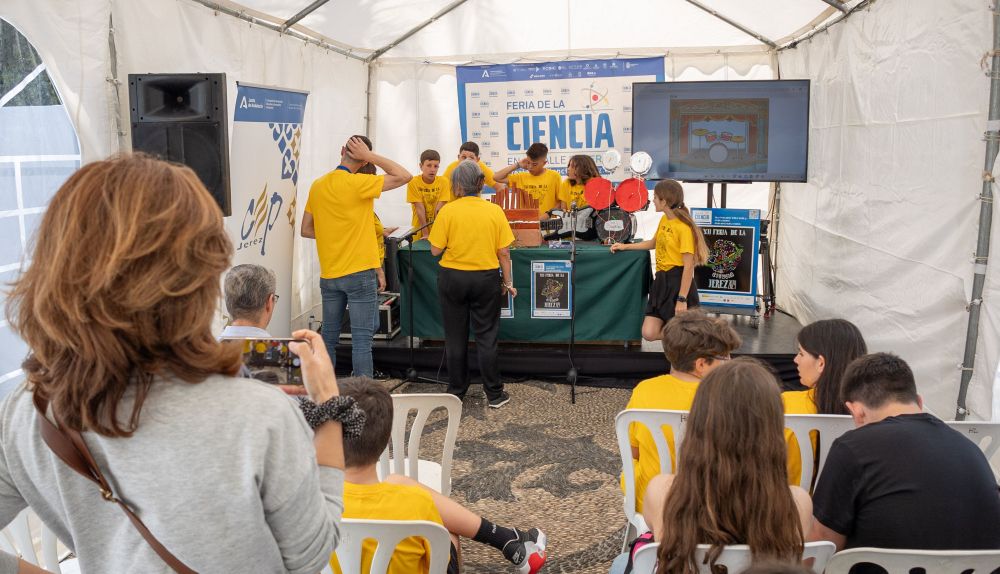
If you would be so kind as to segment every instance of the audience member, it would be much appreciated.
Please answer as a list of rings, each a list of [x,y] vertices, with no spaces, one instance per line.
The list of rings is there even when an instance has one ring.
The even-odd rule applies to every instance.
[[[808,389],[801,391],[789,391],[782,393],[785,414],[848,414],[840,395],[841,383],[844,372],[851,361],[867,353],[867,345],[859,329],[851,322],[841,319],[828,319],[814,322],[802,328],[797,337],[798,352],[794,360],[797,366],[801,384]],[[788,446],[788,468],[790,483],[800,484],[802,464],[798,441],[792,431],[786,428],[785,435]],[[814,432],[811,436],[814,453],[816,449],[816,437]],[[813,485],[801,485],[808,490]]]
[[[669,374],[642,381],[634,389],[626,409],[690,410],[700,380],[715,368],[729,359],[732,352],[740,347],[741,338],[724,319],[710,318],[699,311],[693,310],[678,314],[665,326],[662,345],[666,357],[670,364]],[[660,473],[660,461],[656,445],[649,429],[640,424],[633,424],[628,432],[635,466],[637,511],[642,511],[643,496],[649,480]],[[674,434],[668,426],[661,430],[666,436],[673,468],[675,460]]]
[[[736,359],[713,370],[700,384],[688,418],[677,474],[654,477],[647,489],[643,514],[660,546],[657,573],[699,573],[695,552],[698,544],[712,545],[706,557],[711,567],[725,545],[747,544],[755,560],[775,560],[794,564],[801,560],[804,533],[809,531],[812,506],[808,494],[802,488],[787,485],[785,444],[782,437],[783,419],[778,382],[770,371],[758,362],[748,359]]]
[[[390,441],[393,417],[393,404],[389,392],[382,386],[363,379],[347,379],[339,382],[342,396],[353,398],[367,416],[364,431],[356,438],[344,438],[344,449],[346,465],[344,495],[344,518],[387,520],[426,520],[441,524],[451,533],[452,543],[448,573],[459,572],[459,537],[463,536],[494,547],[523,574],[535,574],[545,563],[546,535],[537,529],[521,530],[494,524],[470,511],[448,497],[407,477],[392,474],[383,481],[379,480],[376,469],[378,459]],[[411,574],[428,572],[430,553],[426,540],[408,537],[396,547],[389,569],[389,574]],[[362,571],[368,572],[375,549],[375,541],[366,541],[364,545]],[[342,572],[334,555],[330,562],[337,574]]]
[[[851,363],[843,376],[842,397],[858,428],[834,440],[814,494],[814,522],[810,539],[834,541],[838,549],[861,547],[940,550],[1000,549],[1000,493],[990,465],[977,445],[929,413],[922,412],[922,399],[917,393],[913,373],[904,361],[893,354],[879,353],[862,356]]]
[[[279,297],[276,292],[276,277],[274,272],[262,266],[253,264],[242,264],[234,267],[226,274],[224,281],[224,294],[225,304],[231,320],[220,335],[220,339],[235,338],[271,338],[267,329]]]
[[[296,345],[310,397],[324,410],[312,431],[292,401],[270,385],[232,377],[240,365],[240,348],[219,343],[210,331],[220,295],[220,275],[229,267],[232,250],[218,206],[191,169],[136,154],[90,163],[75,172],[54,195],[40,224],[30,266],[15,283],[8,302],[7,317],[31,350],[22,367],[28,382],[0,402],[0,526],[5,526],[28,505],[77,557],[82,572],[166,571],[167,566],[108,496],[137,505],[141,519],[165,549],[193,570],[204,572],[290,572],[314,574],[323,567],[339,538],[343,473],[342,426],[326,415],[342,406],[331,365],[318,334],[302,331],[293,334],[311,343]],[[111,484],[106,493],[55,455],[41,434],[53,422],[79,442]],[[34,571],[15,557],[0,553],[1,572]]]
[[[400,187],[411,179],[411,175],[399,164],[373,152],[371,140],[363,136],[353,136],[341,150],[340,166],[315,181],[310,189],[301,226],[301,236],[315,239],[320,265],[320,286],[323,302],[323,336],[329,356],[334,359],[344,313],[349,311],[352,337],[352,367],[355,375],[373,377],[372,341],[378,317],[378,290],[384,287],[384,280],[380,281],[379,241],[375,235],[374,201],[385,191]],[[370,163],[382,168],[387,174],[378,176],[358,172]]]

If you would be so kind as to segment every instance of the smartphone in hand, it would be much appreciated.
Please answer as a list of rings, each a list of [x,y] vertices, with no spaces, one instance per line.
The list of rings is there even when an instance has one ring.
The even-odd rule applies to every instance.
[[[300,358],[289,350],[288,343],[293,342],[307,342],[301,339],[283,338],[262,339],[258,338],[245,338],[243,339],[225,339],[224,342],[242,345],[244,367],[241,376],[255,379],[271,384],[277,385],[290,394],[306,394],[303,382]]]

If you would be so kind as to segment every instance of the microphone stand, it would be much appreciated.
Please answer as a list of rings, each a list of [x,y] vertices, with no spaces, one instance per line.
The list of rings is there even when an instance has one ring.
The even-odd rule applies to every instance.
[[[408,332],[409,362],[405,379],[393,387],[390,392],[394,391],[399,387],[408,382],[424,382],[447,385],[446,382],[430,378],[420,377],[414,363],[414,332],[415,328],[413,314],[415,303],[413,295],[413,276],[414,272],[413,259],[414,237],[424,230],[430,227],[433,223],[428,223],[418,228],[412,230],[401,238],[408,241],[407,297],[409,326]]]
[[[567,373],[567,381],[571,386],[571,403],[576,404],[576,385],[578,376],[578,372],[574,364],[573,355],[575,339],[575,305],[576,301],[575,284],[576,262],[576,241],[577,223],[576,219],[577,205],[574,200],[570,206],[571,236],[570,261],[571,262],[570,285],[570,335],[568,353],[570,368]]]

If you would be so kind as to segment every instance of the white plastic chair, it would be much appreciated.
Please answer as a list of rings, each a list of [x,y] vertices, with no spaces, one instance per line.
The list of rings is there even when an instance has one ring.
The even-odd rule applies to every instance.
[[[389,447],[384,451],[379,460],[379,474],[382,479],[392,473],[406,476],[449,496],[451,489],[451,474],[453,457],[462,410],[462,401],[455,396],[444,392],[439,394],[400,394],[392,395],[394,412],[390,445],[392,454],[391,459]],[[439,408],[446,408],[448,420],[440,462],[419,459],[419,448],[425,424],[431,412]],[[416,411],[416,415],[407,440],[406,433],[406,425],[410,411]]]
[[[403,540],[409,537],[422,537],[429,542],[431,550],[429,574],[445,574],[450,556],[450,548],[451,540],[448,532],[442,525],[428,521],[399,521],[343,519],[341,527],[341,540],[335,552],[343,574],[385,574],[388,570],[391,558],[397,545]],[[367,539],[374,539],[377,544],[369,572],[362,572],[363,542]],[[328,566],[323,570],[323,574],[332,573],[332,569]]]
[[[964,421],[944,421],[947,425],[961,433],[979,446],[993,470],[995,476],[1000,477],[1000,461],[994,461],[994,457],[1000,452],[1000,422]]]
[[[629,429],[632,423],[644,424],[654,439],[659,460],[661,474],[672,474],[677,470],[673,468],[666,438],[661,428],[668,425],[671,429],[674,437],[675,457],[679,455],[680,447],[684,437],[688,411],[640,409],[625,409],[616,416],[615,428],[623,469],[625,494],[624,499],[624,511],[628,521],[625,537],[625,546],[636,535],[649,530],[642,515],[636,511],[636,502],[635,473],[629,436]]]
[[[716,565],[726,566],[728,572],[735,573],[741,572],[751,566],[751,553],[748,545],[733,545],[725,547],[716,561]],[[825,572],[830,573],[827,564],[836,551],[835,545],[828,541],[817,541],[804,544],[803,561],[813,558],[812,570],[819,573]],[[633,570],[634,574],[655,574],[659,543],[652,543],[643,547],[635,554]],[[706,574],[711,574],[711,570],[708,565],[702,563],[710,545],[698,545],[696,553],[696,560],[699,565],[699,572]]]
[[[848,415],[816,415],[785,414],[785,427],[791,430],[794,434],[798,443],[802,468],[800,486],[812,494],[812,486],[814,482],[814,478],[820,475],[824,466],[831,446],[835,440],[855,427],[852,417]],[[818,463],[814,469],[813,463],[814,459],[810,431],[817,431],[819,435],[818,450]]]
[[[924,569],[926,574],[989,574],[1000,566],[1000,550],[962,550],[942,551],[866,548],[855,548],[836,553],[826,566],[826,574],[848,574],[854,565],[860,563],[871,563],[879,565],[890,574],[908,574],[915,568]]]
[[[0,533],[0,550],[15,555],[32,564],[43,568],[55,574],[63,574],[64,570],[60,566],[57,547],[58,539],[29,508],[24,510],[5,528]],[[32,535],[29,517],[40,525],[40,531],[42,562],[39,561]],[[75,565],[75,558],[69,565]],[[68,571],[75,571],[71,567]]]

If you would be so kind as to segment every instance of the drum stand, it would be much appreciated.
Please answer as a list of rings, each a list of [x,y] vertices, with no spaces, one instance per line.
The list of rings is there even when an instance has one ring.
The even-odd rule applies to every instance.
[[[412,230],[402,238],[408,241],[408,263],[406,287],[407,291],[408,314],[409,324],[408,334],[409,356],[409,365],[407,369],[405,378],[391,389],[390,393],[404,384],[412,382],[421,382],[447,385],[447,382],[427,377],[420,377],[414,363],[414,327],[413,311],[415,304],[413,293],[413,279],[414,270],[412,257],[414,245],[413,237],[431,225],[427,224],[419,228]]]
[[[570,335],[568,353],[570,368],[567,373],[566,381],[571,385],[571,403],[575,405],[576,399],[576,385],[578,377],[578,372],[575,366],[573,358],[573,353],[575,341],[575,305],[576,301],[575,284],[576,260],[576,224],[575,220],[577,208],[574,201],[570,212],[573,223],[571,231],[570,264],[571,262],[570,281]]]

